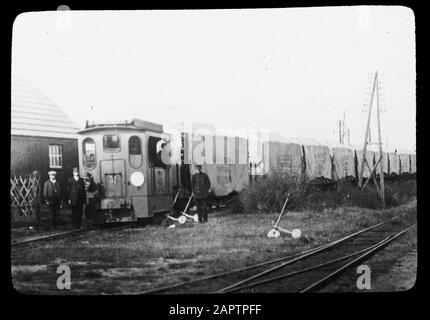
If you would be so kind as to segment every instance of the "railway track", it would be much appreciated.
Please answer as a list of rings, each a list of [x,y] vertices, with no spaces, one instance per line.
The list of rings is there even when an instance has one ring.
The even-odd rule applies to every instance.
[[[186,293],[238,293],[271,292],[305,292],[315,290],[328,283],[334,279],[349,267],[367,258],[404,234],[415,225],[410,225],[406,228],[398,221],[400,216],[396,217],[356,232],[339,239],[315,248],[302,252],[238,269],[161,287],[133,294],[156,294],[165,293],[169,294]]]
[[[55,239],[85,232],[89,231],[89,227],[84,229],[76,229],[58,232],[30,237],[25,237],[24,239],[14,240],[11,241],[11,247],[16,247],[21,246],[27,244],[43,241]]]
[[[63,239],[67,239],[70,241],[76,241],[84,239],[88,236],[90,232],[99,230],[105,232],[112,232],[120,230],[131,226],[131,224],[125,224],[116,227],[102,228],[97,228],[93,227],[63,231],[31,237],[27,237],[23,239],[15,240],[11,240],[11,252],[15,253],[23,251],[30,249],[34,249],[36,244],[40,243],[44,243],[48,241],[53,241]]]
[[[348,262],[324,277],[312,283],[299,291],[301,293],[307,292],[315,289],[323,285],[332,279],[339,275],[348,268],[364,260],[393,241],[407,232],[412,228],[416,226],[415,224],[403,230],[384,239],[378,243],[370,247],[365,250],[362,250],[353,254],[347,257],[358,255],[356,254],[362,254],[353,260]]]
[[[27,237],[21,239],[11,240],[11,251],[14,253],[24,251],[28,249],[34,249],[36,244],[40,242],[55,241],[53,240],[67,239],[67,237],[69,241],[76,241],[84,239],[90,234],[88,233],[95,231],[112,232],[124,229],[129,227],[134,228],[140,228],[145,226],[153,222],[148,221],[143,223],[141,222],[123,222],[118,226],[117,224],[109,225],[104,225],[100,227],[91,227],[80,229],[76,229],[57,232],[46,234]]]
[[[298,292],[303,293],[317,290],[332,281],[350,267],[357,264],[383,248],[390,243],[411,229],[413,225],[398,232],[392,233],[381,240],[373,244],[357,250],[342,250],[343,254],[338,255],[337,252],[331,255],[332,257],[325,257],[324,262],[310,262],[306,263],[301,267],[293,271],[285,272],[278,272],[278,276],[264,277],[267,273],[263,272],[254,276],[219,290],[215,293],[241,292],[239,293],[256,292],[279,291],[287,289],[288,292]],[[321,257],[316,257],[320,260]]]

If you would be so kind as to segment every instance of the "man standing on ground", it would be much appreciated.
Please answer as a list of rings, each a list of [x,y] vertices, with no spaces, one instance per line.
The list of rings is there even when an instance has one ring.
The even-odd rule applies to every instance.
[[[31,177],[33,185],[32,189],[33,193],[33,204],[35,211],[36,219],[38,223],[39,223],[41,219],[40,214],[40,206],[42,199],[41,200],[42,197],[41,178],[38,170],[36,170],[32,173],[32,177]]]
[[[57,222],[60,210],[61,205],[61,201],[60,186],[56,179],[56,171],[48,171],[49,178],[50,179],[46,181],[44,185],[43,194],[45,201],[46,205],[48,205],[51,214],[52,220],[52,224],[54,228],[57,228]]]
[[[67,190],[67,194],[68,202],[71,208],[72,212],[72,220],[74,228],[80,228],[82,225],[83,206],[86,204],[86,193],[84,180],[79,176],[79,171],[76,166],[73,170],[73,177],[68,179]]]
[[[192,188],[196,205],[197,207],[199,222],[203,223],[204,222],[208,222],[207,205],[206,200],[209,194],[210,186],[211,186],[209,178],[207,174],[202,172],[202,165],[196,165],[195,168],[199,171],[192,176]]]

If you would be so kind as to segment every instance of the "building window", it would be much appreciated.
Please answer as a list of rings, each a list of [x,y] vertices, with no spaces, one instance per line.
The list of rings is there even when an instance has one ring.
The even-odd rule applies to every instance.
[[[111,134],[107,135],[104,135],[103,138],[103,147],[105,152],[119,152],[120,150],[120,139],[119,135],[115,134]]]
[[[62,168],[62,153],[63,155],[62,145],[49,145],[49,158],[50,168]]]
[[[85,138],[87,139],[83,140],[82,146],[83,150],[83,164],[85,168],[90,170],[95,168],[96,166],[96,146],[94,140],[90,138]]]

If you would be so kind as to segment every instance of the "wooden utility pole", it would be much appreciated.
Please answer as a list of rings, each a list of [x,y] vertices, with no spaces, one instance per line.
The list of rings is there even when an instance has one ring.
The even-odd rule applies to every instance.
[[[377,78],[377,72],[375,72],[375,74],[372,91],[371,95],[370,100],[368,115],[364,139],[363,153],[361,165],[359,173],[358,185],[361,189],[362,185],[362,181],[366,157],[367,148],[369,136],[369,131],[371,117],[371,113],[373,104],[373,100],[375,89]]]
[[[346,131],[345,118],[345,109],[343,113],[342,126],[342,134],[341,143],[344,144],[345,140]]]
[[[379,146],[380,164],[380,187],[382,204],[383,210],[385,207],[385,197],[384,176],[384,165],[382,149],[382,139],[381,128],[380,117],[381,109],[380,111],[379,90],[379,81],[377,81],[377,85],[376,88],[377,92],[376,96],[377,106],[377,111],[378,133],[378,142]]]
[[[344,109],[343,114],[343,119],[341,120],[337,120],[336,122],[338,127],[337,131],[336,129],[333,131],[338,133],[339,144],[345,144],[345,136],[347,136],[348,138],[348,143],[349,145],[349,129],[346,125],[345,120],[346,113]]]
[[[358,184],[360,188],[364,189],[367,185],[370,179],[373,178],[376,187],[381,197],[382,203],[382,207],[385,208],[385,199],[384,176],[384,165],[382,149],[382,139],[380,117],[379,89],[378,71],[375,72],[375,73],[369,106],[367,122],[365,133],[362,158],[360,172],[359,170]],[[370,131],[370,123],[372,112],[373,100],[376,95],[377,122],[378,130],[378,136],[379,154],[380,158],[377,161],[374,168],[372,169],[366,158],[367,148],[368,145],[371,144]],[[362,183],[363,175],[365,166],[366,164],[370,171],[371,172],[363,187]],[[380,165],[380,178],[379,187],[376,180],[375,173],[376,165]]]

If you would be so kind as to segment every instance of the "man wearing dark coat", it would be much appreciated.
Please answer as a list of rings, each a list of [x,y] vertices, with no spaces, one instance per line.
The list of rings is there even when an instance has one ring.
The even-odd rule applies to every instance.
[[[33,186],[32,190],[33,194],[33,204],[35,211],[36,219],[39,223],[41,219],[40,214],[40,205],[43,200],[42,199],[42,187],[41,178],[38,170],[35,170],[32,174],[31,181],[32,179]]]
[[[68,179],[67,186],[67,199],[72,211],[72,221],[75,228],[82,228],[82,223],[83,207],[87,200],[84,179],[80,178],[78,168],[74,167],[73,170],[73,177]]]
[[[50,179],[46,181],[44,185],[43,194],[46,205],[48,205],[51,214],[52,220],[52,224],[54,228],[57,228],[57,222],[60,210],[61,204],[61,199],[60,186],[56,179],[56,171],[49,171],[48,174]]]
[[[197,172],[192,177],[192,188],[195,202],[197,207],[199,222],[203,223],[208,221],[207,206],[206,200],[209,194],[210,188],[211,186],[209,178],[207,174],[201,171],[202,167],[201,165],[196,165]]]
[[[97,211],[100,207],[99,185],[95,183],[93,176],[89,173],[87,173],[87,178],[88,179],[84,180],[86,186],[87,196],[87,202],[84,210],[85,216],[87,220],[90,219],[94,220],[95,217],[96,219],[96,213]]]

